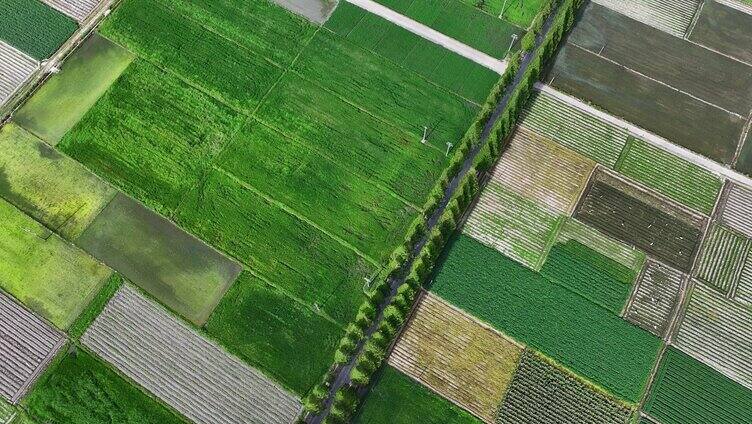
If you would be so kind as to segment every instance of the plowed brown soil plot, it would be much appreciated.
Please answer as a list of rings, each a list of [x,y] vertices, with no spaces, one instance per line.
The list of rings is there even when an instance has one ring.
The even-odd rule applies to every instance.
[[[727,112],[625,68],[618,64],[572,44],[566,44],[560,51],[550,73],[549,83],[556,88],[595,105],[682,146],[722,163],[731,163],[745,123],[745,119]]]
[[[514,342],[497,332],[481,324],[453,307],[437,296],[429,293],[423,298],[417,311],[389,359],[391,365],[466,409],[487,422],[492,423],[499,405],[512,379],[522,348]]]
[[[576,45],[633,70],[712,104],[744,116],[748,114],[752,105],[752,67],[652,27],[631,19],[617,12],[596,4],[590,4],[586,8],[582,19],[568,38],[568,43]]]
[[[752,64],[752,24],[752,16],[728,6],[714,1],[706,1],[699,15],[697,22],[688,39],[738,59]]]
[[[575,213],[576,218],[613,237],[633,245],[662,261],[684,271],[688,271],[699,245],[704,219],[698,216],[694,216],[665,201],[601,171],[597,176]]]

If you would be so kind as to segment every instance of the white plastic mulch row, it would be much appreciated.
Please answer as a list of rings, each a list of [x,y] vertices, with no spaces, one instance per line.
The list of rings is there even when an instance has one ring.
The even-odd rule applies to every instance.
[[[11,403],[17,403],[48,363],[65,343],[65,336],[60,332],[26,309],[4,293],[0,291],[0,396]]]
[[[98,6],[106,0],[42,0],[44,3],[70,17],[80,23],[84,22]]]
[[[683,37],[692,22],[694,15],[700,4],[700,0],[592,0],[596,3],[606,7],[638,21],[679,37]]]
[[[31,76],[39,68],[39,62],[8,44],[0,40],[0,106],[4,105],[9,99]]]
[[[118,291],[82,338],[82,343],[140,385],[196,423],[221,423],[225,424],[258,423],[278,424],[294,422],[302,408],[299,400],[259,372],[206,339],[155,302],[146,298],[135,289],[126,284]]]

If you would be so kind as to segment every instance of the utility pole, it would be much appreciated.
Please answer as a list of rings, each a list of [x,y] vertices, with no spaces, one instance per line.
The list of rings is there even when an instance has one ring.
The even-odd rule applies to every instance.
[[[510,44],[506,55],[504,56],[508,55],[512,48],[518,37],[519,36],[515,33],[514,32],[511,36],[512,40]]]
[[[426,144],[427,140],[427,126],[424,126],[424,131],[423,136],[421,142],[422,144]]]
[[[449,152],[453,145],[451,142],[447,142],[447,149],[445,155],[445,157],[448,157]]]
[[[503,14],[505,10],[505,6],[506,6],[508,0],[504,0],[504,2],[502,6],[500,14],[499,14],[498,18],[502,18]]]

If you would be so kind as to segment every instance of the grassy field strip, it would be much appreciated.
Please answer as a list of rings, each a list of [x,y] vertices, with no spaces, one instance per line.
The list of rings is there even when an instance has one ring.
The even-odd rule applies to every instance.
[[[680,295],[685,277],[683,273],[652,259],[648,259],[644,270],[636,283],[636,288],[631,301],[627,306],[624,318],[661,338],[666,335],[670,325],[670,320],[679,306]]]
[[[468,235],[516,260],[530,268],[535,269],[543,262],[552,235],[558,227],[560,220],[558,216],[551,213],[544,209],[535,202],[524,198],[511,191],[503,185],[492,180],[486,186],[480,196],[463,229],[463,233]]]
[[[60,72],[51,76],[13,116],[14,121],[53,146],[76,124],[117,79],[133,60],[135,56],[127,50],[93,32],[65,61]]]
[[[66,353],[57,357],[51,364],[22,403],[23,407],[33,419],[14,424],[32,424],[36,422],[50,422],[78,424],[105,424],[115,422],[122,424],[186,424],[187,420],[161,403],[130,380],[116,372],[114,368],[96,358],[84,348],[78,345]]]
[[[627,131],[585,111],[577,108],[546,90],[540,90],[533,94],[521,116],[520,125],[525,128],[532,130],[608,167],[613,168],[617,162],[622,151],[627,143],[628,135]]]
[[[0,346],[0,367],[2,374],[0,381],[0,397],[14,404],[18,402],[31,386],[37,377],[66,342],[66,336],[26,309],[0,289],[0,330],[3,336],[3,342]]]
[[[502,74],[506,68],[506,61],[496,59],[487,54],[445,35],[427,26],[398,13],[371,0],[345,0],[384,18],[398,25],[442,46],[498,73]]]
[[[693,152],[688,149],[673,143],[663,138],[636,126],[624,120],[597,109],[590,105],[576,98],[559,91],[547,85],[536,83],[536,89],[555,97],[577,108],[617,127],[627,131],[637,138],[644,140],[657,147],[709,171],[714,174],[731,180],[735,182],[748,187],[752,187],[752,179],[742,174],[724,166],[715,161]]]
[[[738,234],[731,230],[720,225],[712,225],[703,247],[698,266],[696,277],[713,286],[721,292],[730,296],[732,291],[739,281],[752,244],[752,240]]]
[[[12,97],[16,92],[39,67],[39,62],[0,39],[0,105]]]
[[[512,138],[508,142],[506,150],[493,169],[491,177],[493,181],[503,184],[515,193],[539,204],[554,214],[571,215],[581,194],[584,189],[595,166],[594,162],[544,137],[523,128],[518,128]]]
[[[412,424],[420,422],[435,423],[470,424],[481,424],[481,421],[444,398],[390,366],[386,366],[380,374],[377,381],[365,401],[359,414],[352,421],[357,424]],[[409,408],[402,407],[396,408],[395,405],[409,405]]]
[[[620,164],[615,170],[662,193],[673,200],[708,216],[712,211],[719,195],[723,184],[722,180],[710,172],[692,163],[639,139],[632,139],[628,151],[624,154]]]
[[[297,415],[301,406],[298,399],[283,390],[262,374],[203,338],[188,326],[177,320],[160,306],[142,296],[133,288],[123,286],[81,339],[83,344],[155,395],[197,423],[245,423],[249,422],[290,423]],[[182,349],[176,350],[168,347],[178,342]]]
[[[12,122],[0,128],[0,196],[66,239],[72,240],[78,237],[115,195],[116,190],[100,179],[82,165],[58,152],[39,139]]]
[[[57,10],[72,18],[78,22],[82,23],[87,20],[87,19],[95,9],[105,2],[107,0],[40,0]]]
[[[4,0],[0,5],[0,39],[15,47],[38,60],[43,60],[49,57],[74,33],[77,28],[76,22],[59,12],[38,0]]]
[[[678,330],[675,343],[676,347],[718,371],[747,388],[752,390],[752,316],[744,306],[724,297],[711,288],[700,283],[695,285],[691,293],[687,310]],[[713,311],[712,316],[707,311]]]
[[[568,422],[582,424],[625,424],[629,422],[633,409],[625,405],[620,401],[593,388],[592,384],[543,356],[526,349],[523,353],[518,367],[498,414],[497,423],[561,423]]]
[[[665,1],[655,0],[641,1],[631,0],[627,1],[609,0],[595,0],[595,2],[646,24],[654,27],[681,38],[683,38],[700,4],[700,0],[669,0]]]
[[[8,203],[0,198],[0,281],[0,287],[33,311],[48,320],[59,329],[66,329],[95,295],[105,280],[109,277],[111,270]]]
[[[482,419],[486,423],[493,424],[499,406],[513,377],[523,347],[496,331],[482,325],[433,294],[427,293],[422,299],[407,328],[403,333],[388,359],[389,364]]]
[[[665,424],[732,424],[746,422],[752,409],[752,392],[712,369],[698,362],[680,351],[669,348],[664,356],[650,396],[645,406],[645,410]]]
[[[503,333],[540,351],[608,391],[632,403],[638,402],[646,387],[648,378],[662,344],[659,339],[577,294],[469,237],[460,236],[453,244],[444,263],[438,268],[431,290],[447,301],[487,322]]]

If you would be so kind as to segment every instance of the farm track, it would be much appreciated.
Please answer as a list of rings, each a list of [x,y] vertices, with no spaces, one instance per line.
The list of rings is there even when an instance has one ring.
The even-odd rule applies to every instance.
[[[483,130],[478,145],[470,151],[461,169],[445,189],[444,196],[437,208],[428,220],[426,234],[430,234],[437,224],[464,176],[472,169],[475,158],[488,141],[489,137],[494,126],[504,111],[516,87],[522,82],[522,78],[531,63],[533,54],[528,54],[523,57],[518,70],[513,80],[506,88],[503,95]],[[366,330],[364,339],[357,345],[356,349],[349,362],[332,370],[335,375],[322,410],[319,414],[303,416],[303,421],[308,424],[320,424],[328,414],[334,400],[335,393],[341,388],[351,383],[350,374],[355,365],[356,359],[362,351],[366,342],[376,331],[383,317],[384,310],[395,296],[399,287],[404,283],[406,276],[389,280],[390,293],[378,307],[374,323]],[[535,50],[540,49],[550,29],[559,6],[550,13],[549,18],[545,23],[535,44]],[[413,248],[410,256],[403,266],[403,271],[411,268],[414,260],[422,250],[429,239],[425,235]],[[365,387],[358,390],[358,394],[361,398],[369,391],[370,387]],[[394,339],[399,340],[400,333]],[[409,313],[406,322],[410,320]]]

